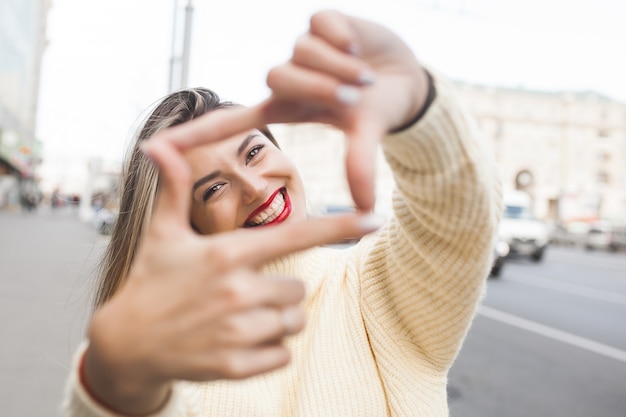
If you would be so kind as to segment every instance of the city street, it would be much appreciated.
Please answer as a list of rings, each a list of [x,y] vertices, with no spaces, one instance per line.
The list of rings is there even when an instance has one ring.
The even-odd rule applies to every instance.
[[[451,372],[449,394],[452,417],[496,416],[501,417],[533,416],[572,417],[626,417],[626,253],[587,252],[577,248],[550,247],[542,264],[536,264],[524,259],[514,259],[505,265],[500,278],[489,280],[486,298],[460,355]]]
[[[81,223],[70,210],[54,213],[43,212],[35,214],[28,214],[0,212],[0,331],[2,335],[0,346],[0,403],[2,407],[1,415],[9,417],[36,417],[61,416],[60,405],[65,380],[73,352],[78,342],[82,338],[89,309],[88,295],[91,288],[94,268],[104,242],[88,224]]]
[[[586,252],[582,249],[551,247],[541,265],[515,258],[505,265],[500,278],[489,280],[486,297],[450,376],[449,396],[452,417],[507,417],[526,416],[569,417],[626,417],[626,253]],[[0,346],[0,401],[3,415],[25,417],[60,416],[59,405],[73,350],[82,336],[89,313],[89,297],[97,259],[108,238],[97,234],[90,225],[78,221],[74,212],[53,213],[45,210],[32,215],[0,212],[0,329],[3,337]]]

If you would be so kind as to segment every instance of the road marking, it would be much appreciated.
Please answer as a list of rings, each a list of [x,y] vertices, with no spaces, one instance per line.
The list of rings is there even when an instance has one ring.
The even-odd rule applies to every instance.
[[[516,273],[524,278],[506,277],[506,280],[519,283],[553,290],[580,296],[617,304],[626,305],[626,296],[621,294],[600,290],[580,285],[561,282],[551,279],[539,279],[530,275]]]
[[[574,346],[603,356],[621,361],[626,363],[626,351],[615,348],[595,341],[566,332],[535,322],[498,310],[485,306],[481,306],[478,313],[482,316],[507,324]]]

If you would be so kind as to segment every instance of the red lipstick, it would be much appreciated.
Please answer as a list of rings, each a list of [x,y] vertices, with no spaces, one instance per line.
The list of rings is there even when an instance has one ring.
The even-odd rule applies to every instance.
[[[284,187],[277,190],[262,204],[256,209],[247,217],[243,227],[252,227],[272,225],[281,223],[286,220],[289,216],[292,208],[290,199],[285,187]],[[284,200],[284,207],[282,211],[271,222],[260,225],[252,223],[252,220],[259,214],[271,206],[278,194],[281,193]]]

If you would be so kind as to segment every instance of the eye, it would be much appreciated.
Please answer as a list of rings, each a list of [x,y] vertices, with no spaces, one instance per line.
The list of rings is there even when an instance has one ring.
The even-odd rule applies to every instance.
[[[263,149],[265,145],[258,145],[256,146],[255,146],[247,153],[245,162],[247,164]]]
[[[224,185],[223,183],[219,183],[212,186],[205,190],[202,195],[202,201],[205,202],[215,193],[221,189]]]

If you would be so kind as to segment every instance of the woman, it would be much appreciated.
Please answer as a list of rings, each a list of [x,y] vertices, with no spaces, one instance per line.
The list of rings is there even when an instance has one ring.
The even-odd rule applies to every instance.
[[[400,38],[376,24],[330,11],[313,15],[309,33],[300,38],[289,61],[269,72],[270,98],[256,107],[211,111],[231,106],[203,88],[176,93],[163,101],[147,120],[127,168],[121,215],[106,259],[87,342],[79,349],[65,404],[70,415],[247,416],[447,416],[446,376],[472,320],[490,266],[492,241],[500,212],[499,184],[492,163],[445,81],[426,72]],[[358,210],[369,213],[374,204],[372,168],[377,144],[381,144],[395,177],[394,216],[384,227],[346,251],[319,247],[296,253],[290,253],[342,237],[361,235],[377,228],[371,217],[354,216],[306,221],[304,191],[296,170],[263,126],[273,122],[323,121],[343,129],[348,139],[347,176]]]

